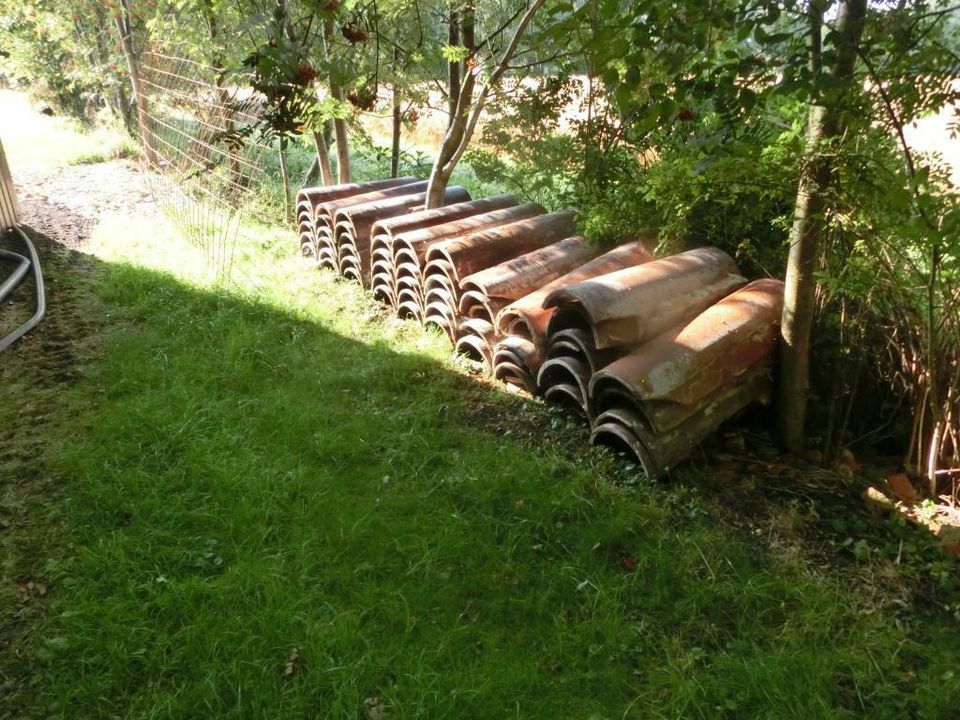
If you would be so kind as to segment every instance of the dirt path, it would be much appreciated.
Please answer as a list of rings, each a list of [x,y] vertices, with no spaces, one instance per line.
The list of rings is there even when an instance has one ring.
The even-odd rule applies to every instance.
[[[50,168],[24,168],[15,177],[19,196],[24,206],[24,223],[38,228],[42,225],[60,240],[59,234],[71,235],[76,218],[96,222],[109,215],[146,214],[154,211],[148,174],[140,171],[136,164],[129,160],[113,160],[101,163]]]
[[[48,309],[44,322],[0,356],[0,622],[0,718],[20,717],[17,708],[27,706],[26,696],[32,689],[26,658],[45,613],[46,600],[57,590],[51,575],[58,559],[67,556],[57,495],[65,480],[48,460],[50,451],[69,430],[72,419],[65,416],[61,397],[64,388],[76,382],[95,359],[102,314],[93,291],[98,263],[83,251],[98,220],[107,213],[125,212],[131,204],[142,205],[145,186],[140,175],[126,162],[96,164],[22,174],[19,191],[24,229],[37,246],[44,274]],[[35,307],[33,282],[28,280],[0,308],[0,335],[32,315]],[[18,251],[23,249],[18,237],[0,237],[0,245]]]
[[[99,264],[86,250],[97,225],[113,216],[134,214],[147,218],[153,211],[149,178],[131,159],[68,165],[66,155],[90,144],[68,120],[40,116],[24,94],[0,90],[5,113],[0,114],[0,136],[4,140],[21,208],[21,223],[38,247],[46,285],[47,315],[41,324],[0,356],[0,719],[20,718],[39,679],[31,676],[30,652],[43,625],[48,599],[57,594],[56,566],[70,555],[59,494],[68,479],[61,476],[51,457],[78,419],[67,416],[62,392],[80,379],[96,360],[104,314],[94,292]],[[33,280],[27,280],[0,308],[0,335],[5,335],[33,314],[35,307]],[[23,252],[22,242],[13,235],[0,236],[0,246]],[[5,263],[0,274],[9,271]]]

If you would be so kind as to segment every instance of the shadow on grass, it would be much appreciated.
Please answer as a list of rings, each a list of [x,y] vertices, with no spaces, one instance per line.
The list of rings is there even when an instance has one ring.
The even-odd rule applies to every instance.
[[[547,436],[535,451],[499,431],[496,416],[527,405],[516,398],[502,399],[478,414],[469,381],[428,355],[412,351],[421,330],[361,343],[341,332],[361,302],[319,277],[310,298],[288,309],[185,285],[170,276],[125,264],[90,268],[99,321],[98,359],[87,366],[79,383],[53,387],[60,412],[44,426],[46,464],[63,483],[51,501],[64,515],[44,570],[43,613],[14,673],[13,716],[100,717],[800,717],[947,717],[957,697],[953,644],[937,633],[925,645],[893,617],[861,613],[855,596],[831,577],[819,578],[765,556],[704,516],[691,496],[647,486],[627,491],[612,485],[594,457],[575,462]],[[53,280],[71,268],[51,265]]]

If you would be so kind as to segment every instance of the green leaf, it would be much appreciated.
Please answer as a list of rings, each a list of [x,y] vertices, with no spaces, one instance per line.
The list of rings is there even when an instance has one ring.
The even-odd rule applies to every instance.
[[[666,97],[659,101],[657,113],[660,121],[664,122],[673,118],[677,110],[677,104],[673,99]]]
[[[615,90],[614,97],[618,106],[622,109],[626,108],[633,104],[634,100],[634,94],[626,85],[622,85]]]
[[[467,59],[470,53],[466,47],[463,46],[445,45],[441,49],[441,54],[443,58],[449,62],[461,62]]]
[[[609,47],[610,56],[616,58],[621,58],[627,54],[629,50],[629,44],[626,38],[621,36],[615,39]]]

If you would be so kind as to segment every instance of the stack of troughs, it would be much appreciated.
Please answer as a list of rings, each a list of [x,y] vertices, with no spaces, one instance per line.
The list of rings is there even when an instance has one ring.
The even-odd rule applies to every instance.
[[[728,254],[709,246],[655,260],[650,237],[603,251],[575,234],[573,211],[548,213],[540,206],[506,194],[473,201],[462,187],[448,189],[443,207],[424,210],[426,184],[411,177],[387,180],[300,190],[297,201],[301,253],[369,289],[400,316],[439,327],[459,352],[480,363],[496,378],[572,408],[591,425],[591,441],[633,455],[651,478],[663,475],[691,453],[718,425],[751,403],[768,399],[783,296],[782,282],[768,279],[747,283]]]

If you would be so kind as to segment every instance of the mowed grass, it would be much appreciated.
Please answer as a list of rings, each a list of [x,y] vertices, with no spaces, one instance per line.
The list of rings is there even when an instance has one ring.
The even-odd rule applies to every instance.
[[[293,234],[261,229],[243,238],[236,286],[212,285],[193,251],[163,222],[113,222],[101,226],[93,248],[101,264],[93,282],[104,326],[100,356],[77,385],[63,389],[63,412],[49,459],[66,480],[55,502],[65,518],[59,550],[46,568],[47,612],[21,667],[29,685],[11,716],[81,718],[842,718],[954,717],[958,695],[955,634],[862,611],[843,576],[778,561],[703,514],[694,494],[669,485],[619,485],[625,474],[595,455],[576,457],[547,430],[533,443],[518,438],[523,423],[552,418],[538,405],[479,386],[450,362],[445,342],[409,323],[385,319],[365,295],[296,259]]]

